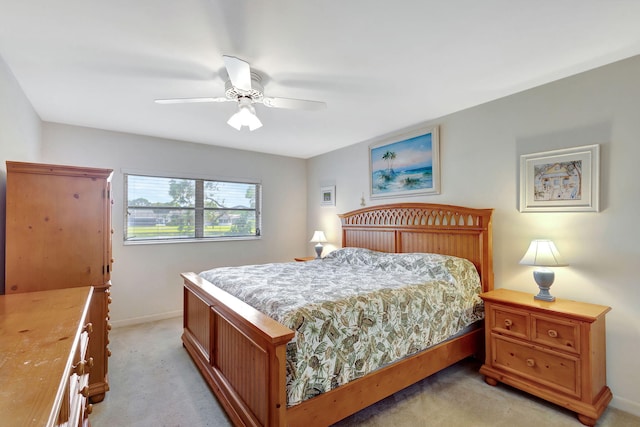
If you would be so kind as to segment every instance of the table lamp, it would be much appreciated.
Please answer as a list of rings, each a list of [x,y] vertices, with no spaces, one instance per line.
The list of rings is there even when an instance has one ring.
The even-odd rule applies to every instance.
[[[539,292],[533,299],[548,301],[555,301],[555,297],[550,294],[549,290],[555,278],[555,273],[547,267],[556,267],[568,265],[562,259],[554,243],[550,240],[533,240],[523,257],[518,264],[536,266],[537,268],[533,273],[534,279],[539,288]]]
[[[314,243],[318,243],[315,246],[315,250],[317,255],[316,259],[317,259],[321,258],[322,250],[323,252],[323,247],[322,243],[328,242],[323,231],[318,231],[317,229],[314,233],[310,242]]]

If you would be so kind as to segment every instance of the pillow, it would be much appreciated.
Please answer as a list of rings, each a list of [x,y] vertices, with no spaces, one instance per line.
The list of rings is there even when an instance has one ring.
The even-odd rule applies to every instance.
[[[383,253],[363,248],[358,248],[348,247],[335,250],[326,255],[323,259],[334,260],[341,263],[356,265],[375,265],[378,263],[378,259]]]

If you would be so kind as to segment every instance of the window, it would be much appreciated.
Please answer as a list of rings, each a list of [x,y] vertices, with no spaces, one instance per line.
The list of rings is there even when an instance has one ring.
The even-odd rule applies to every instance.
[[[261,185],[254,182],[234,182],[199,179],[151,176],[124,174],[127,225],[126,223],[124,241],[192,240],[239,239],[261,236],[260,207]]]

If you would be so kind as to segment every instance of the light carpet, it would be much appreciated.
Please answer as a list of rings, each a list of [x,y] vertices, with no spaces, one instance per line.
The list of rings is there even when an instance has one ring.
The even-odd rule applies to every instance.
[[[232,425],[181,344],[182,318],[174,318],[111,330],[109,346],[113,354],[109,361],[109,377],[110,389],[104,401],[94,405],[90,420],[93,427],[226,427]],[[428,426],[467,427],[503,427],[581,426],[574,413],[502,384],[492,387],[486,384],[478,371],[480,364],[473,360],[465,360],[391,396],[384,400],[338,423],[334,427],[366,426],[371,427],[424,427]],[[616,409],[609,407],[597,423],[602,427],[640,427],[640,418]]]

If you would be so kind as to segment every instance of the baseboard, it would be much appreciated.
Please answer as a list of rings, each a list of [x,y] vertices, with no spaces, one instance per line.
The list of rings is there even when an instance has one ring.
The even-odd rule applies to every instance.
[[[610,405],[615,408],[634,415],[636,416],[640,416],[640,403],[629,400],[624,398],[618,397],[614,395]]]
[[[182,317],[183,313],[182,309],[177,311],[161,313],[133,318],[116,321],[111,321],[112,327],[116,328],[120,327],[129,326],[172,318],[177,317]]]

